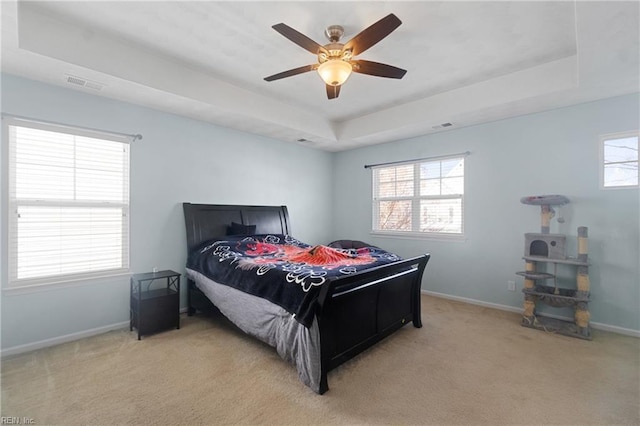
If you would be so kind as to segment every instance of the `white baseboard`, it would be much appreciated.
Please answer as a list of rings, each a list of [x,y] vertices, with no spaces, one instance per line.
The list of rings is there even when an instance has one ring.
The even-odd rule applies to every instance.
[[[39,349],[73,341],[105,333],[111,331],[127,328],[129,325],[129,321],[125,321],[109,325],[95,328],[39,341],[27,344],[11,347],[0,351],[0,357],[15,355]],[[180,308],[180,313],[187,313],[187,308]]]
[[[515,307],[507,305],[492,303],[464,297],[456,296],[425,290],[421,290],[422,293],[430,296],[457,301],[470,304],[516,313],[522,313],[522,307]],[[640,338],[640,330],[630,329],[597,322],[590,322],[591,327],[594,329],[611,332],[624,335]],[[544,313],[544,316],[557,319],[573,321],[573,318],[546,313]]]
[[[129,325],[129,321],[122,322],[69,334],[9,348],[0,351],[0,357],[15,355],[81,339],[108,332],[125,328]],[[509,312],[518,313],[522,313],[522,308],[482,301],[474,299],[435,292],[427,290],[421,290],[422,293],[431,296],[486,307]],[[640,338],[640,331],[596,322],[589,323],[593,329],[596,329]],[[571,318],[545,313],[548,317],[565,320],[571,320]],[[181,308],[180,313],[186,313],[188,308]]]
[[[128,321],[118,323],[82,331],[48,339],[4,349],[0,353],[0,357],[15,355],[43,348],[69,342],[120,329],[126,328],[130,325]]]

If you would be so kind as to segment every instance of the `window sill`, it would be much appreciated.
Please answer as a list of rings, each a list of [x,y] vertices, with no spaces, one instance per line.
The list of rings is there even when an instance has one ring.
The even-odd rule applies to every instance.
[[[600,189],[603,190],[622,190],[627,189],[638,190],[640,187],[640,185],[634,185],[614,186],[605,186],[602,183]]]
[[[106,275],[63,279],[62,277],[59,281],[36,282],[21,284],[17,284],[2,288],[2,292],[3,296],[10,296],[37,293],[46,291],[90,285],[94,285],[101,284],[126,277],[127,281],[131,274],[130,272],[122,272]]]
[[[397,232],[387,232],[371,231],[370,235],[377,237],[387,238],[402,239],[422,240],[454,242],[467,242],[466,236],[457,234],[453,235],[449,234],[437,234],[431,233],[429,234],[413,232],[405,232],[401,233]]]

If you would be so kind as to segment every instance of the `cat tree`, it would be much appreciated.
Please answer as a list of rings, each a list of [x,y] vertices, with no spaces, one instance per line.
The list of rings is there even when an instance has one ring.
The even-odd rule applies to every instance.
[[[590,318],[588,307],[590,291],[590,283],[588,273],[588,227],[578,227],[578,253],[576,258],[566,257],[566,236],[562,234],[550,234],[550,221],[555,215],[554,206],[561,206],[569,203],[569,199],[561,195],[524,196],[520,201],[524,204],[541,206],[541,233],[525,233],[525,254],[523,258],[526,262],[525,271],[517,272],[517,274],[524,277],[523,293],[525,298],[522,325],[528,327],[580,338],[591,340],[591,334],[589,322]],[[574,320],[570,321],[536,315],[536,305],[541,302],[553,307],[574,307]],[[557,269],[558,265],[568,265],[576,268],[576,285],[574,289],[558,287]],[[548,263],[553,265],[553,274],[546,271]],[[543,284],[552,280],[553,286]],[[559,217],[559,223],[564,221]]]

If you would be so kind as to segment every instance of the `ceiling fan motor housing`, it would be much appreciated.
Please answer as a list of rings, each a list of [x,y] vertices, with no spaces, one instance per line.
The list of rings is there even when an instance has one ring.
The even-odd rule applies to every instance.
[[[350,50],[344,50],[344,45],[341,43],[330,43],[323,46],[324,49],[318,53],[318,62],[323,63],[329,60],[342,60],[349,61],[352,56]]]
[[[344,33],[344,29],[342,26],[338,25],[332,25],[327,27],[325,31],[325,35],[331,43],[336,43],[340,40]]]
[[[352,58],[351,49],[344,50],[344,44],[339,42],[344,33],[344,28],[339,25],[331,25],[326,28],[325,32],[325,36],[329,39],[330,43],[323,46],[325,50],[318,53],[318,59],[321,64],[329,60],[339,59],[340,60],[348,61]]]

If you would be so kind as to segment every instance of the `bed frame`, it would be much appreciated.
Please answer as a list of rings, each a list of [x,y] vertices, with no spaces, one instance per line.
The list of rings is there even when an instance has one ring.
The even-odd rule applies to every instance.
[[[328,281],[321,287],[316,314],[320,335],[321,353],[321,394],[328,390],[327,373],[402,327],[410,321],[417,328],[422,327],[420,293],[422,277],[430,255],[424,255],[373,268]],[[256,233],[292,234],[286,206],[213,205],[183,203],[186,229],[188,252],[202,242],[220,236],[226,235],[227,227],[233,222],[249,225],[256,225]],[[196,286],[192,280],[188,280],[188,315],[192,315],[197,311],[208,312],[216,309],[212,303]]]

